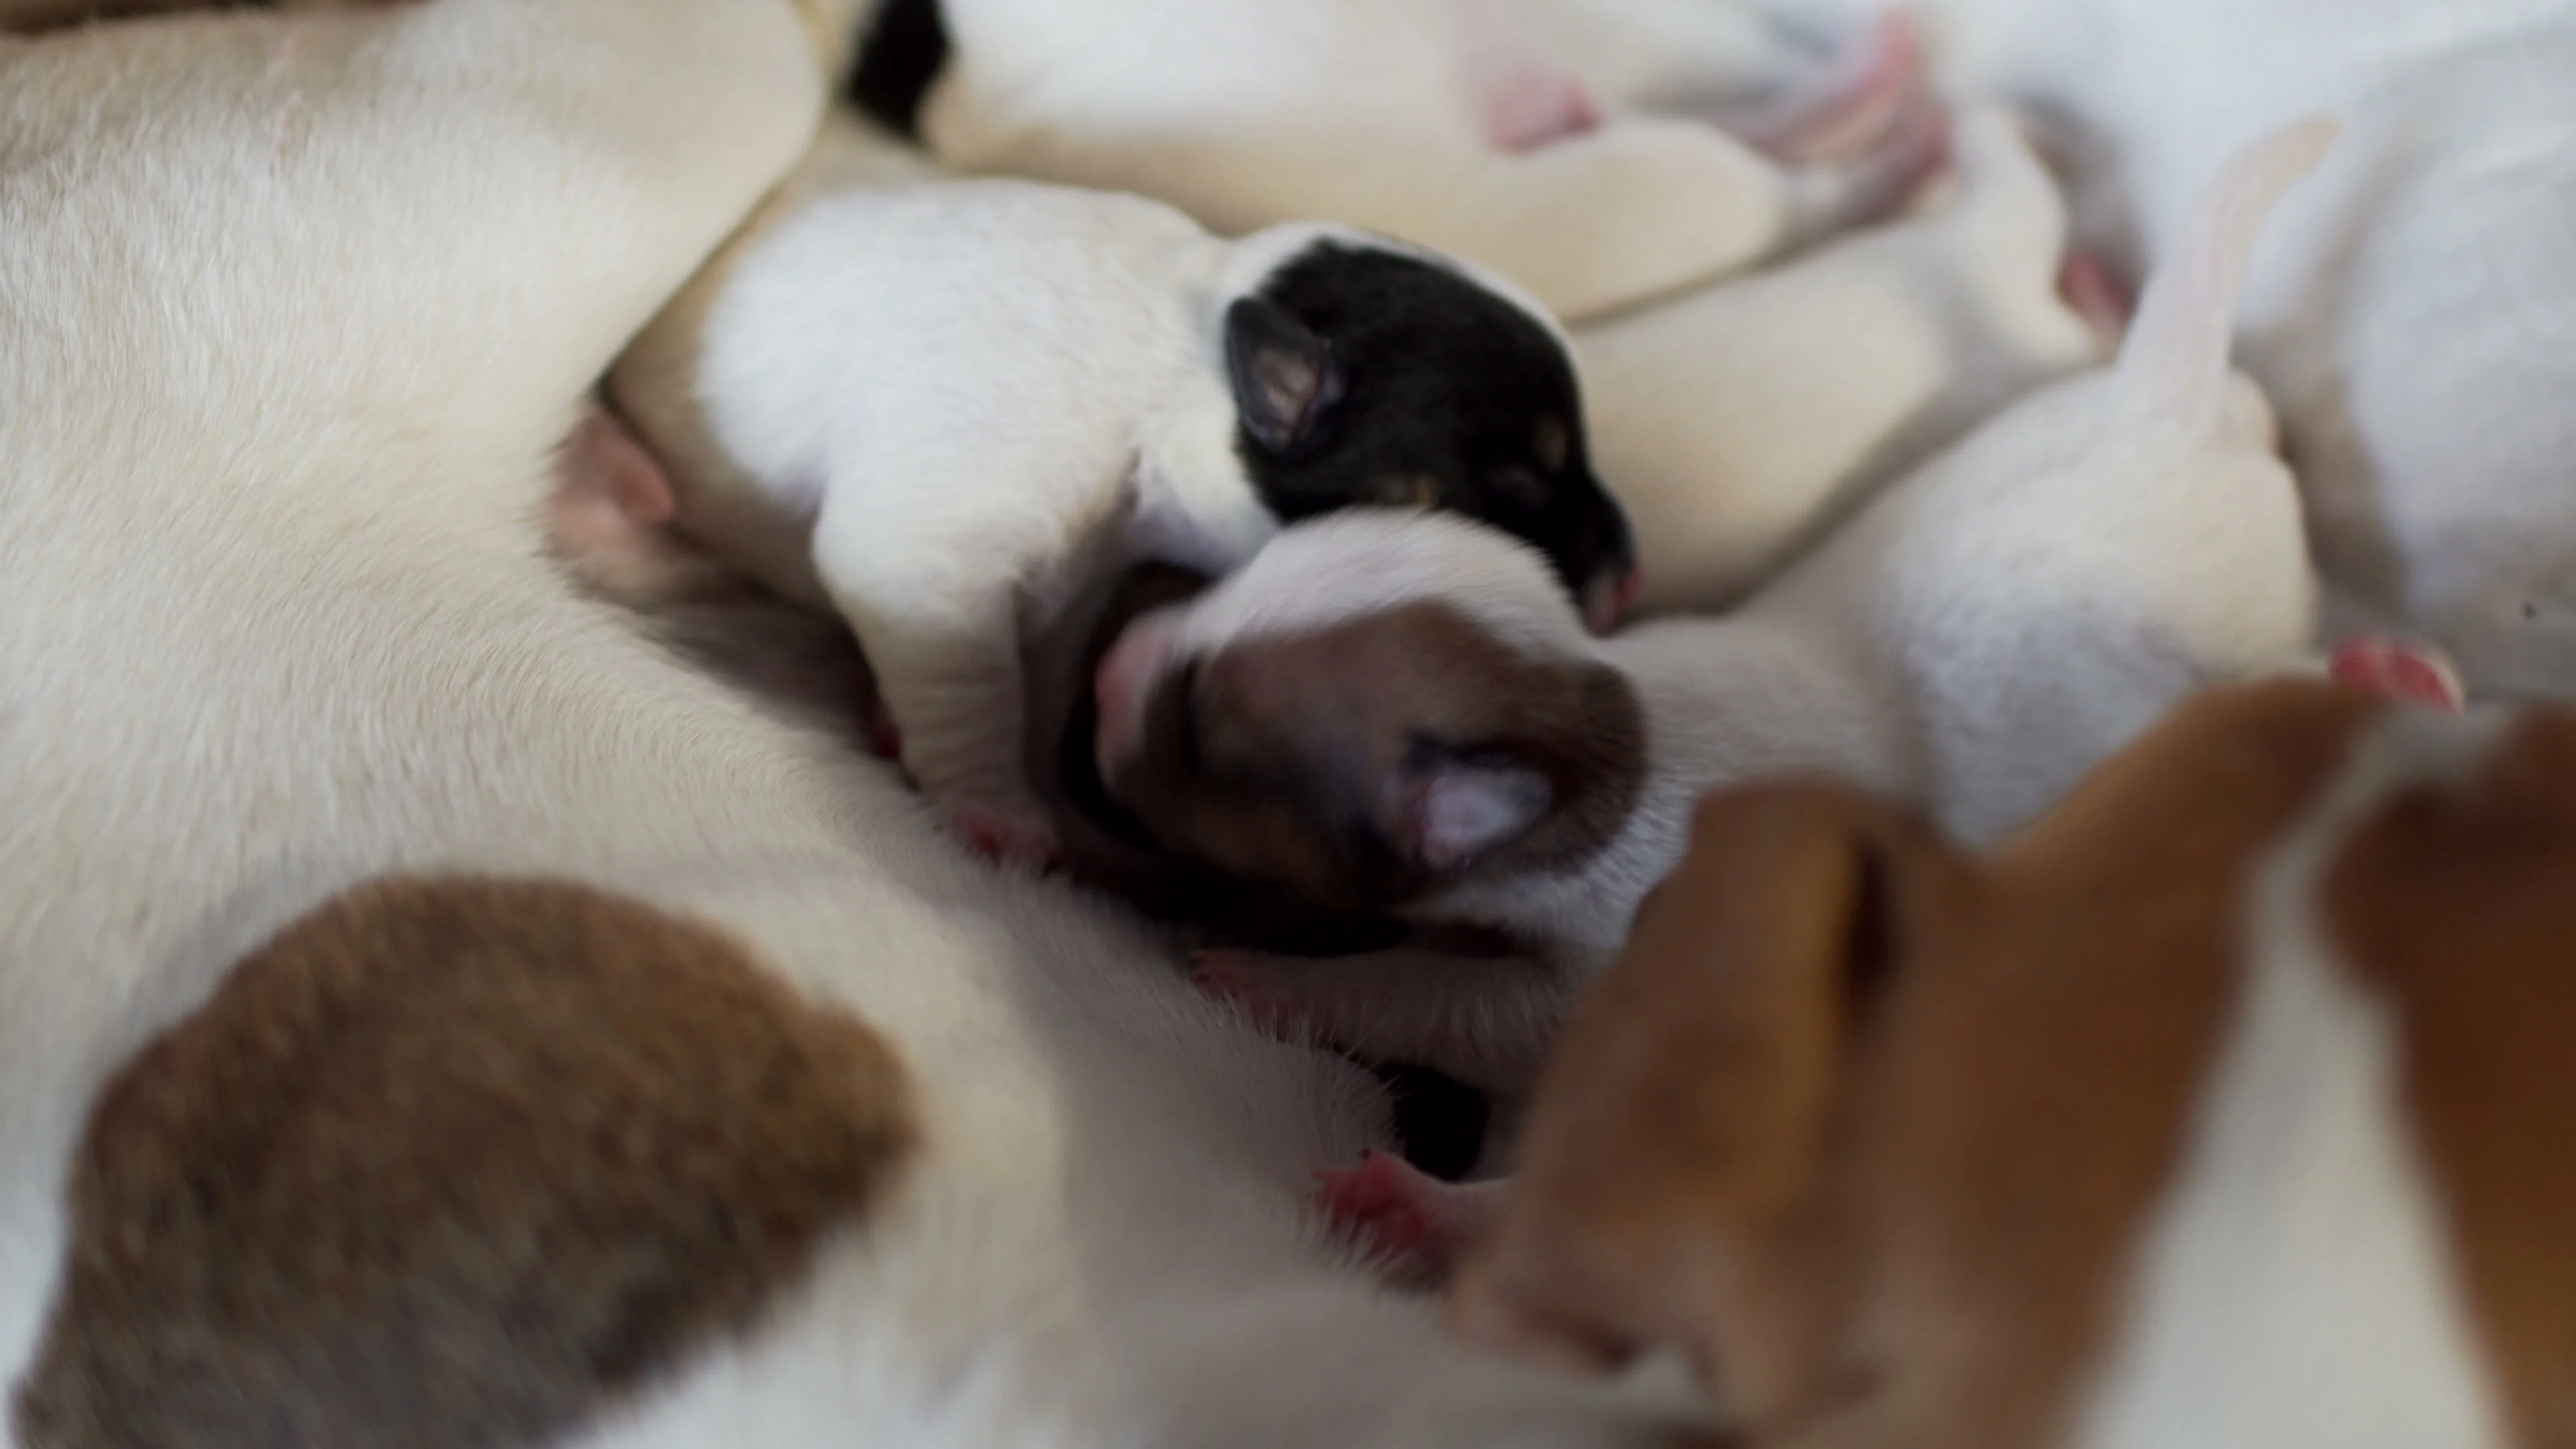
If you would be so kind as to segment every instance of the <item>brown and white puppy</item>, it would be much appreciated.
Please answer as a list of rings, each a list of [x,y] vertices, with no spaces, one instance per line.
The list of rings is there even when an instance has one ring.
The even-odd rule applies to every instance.
[[[2576,1438],[2576,1101],[2565,1053],[2575,1026],[2576,716],[2562,710],[2446,717],[2313,682],[2274,682],[2196,700],[2002,849],[1976,854],[1894,803],[1837,785],[1777,782],[1724,793],[1700,809],[1686,861],[1647,907],[1626,957],[1584,1008],[1542,1090],[1498,1231],[1468,1265],[1451,1306],[1452,1325],[1485,1344],[1595,1367],[1677,1345],[1760,1442],[1842,1449],[2057,1446],[2544,1446]]]
[[[2035,394],[1918,472],[1734,616],[1663,622],[1595,640],[1537,558],[1500,536],[1441,518],[1364,513],[1296,528],[1193,604],[1135,624],[1100,670],[1099,767],[1112,792],[1168,847],[1339,905],[1504,931],[1548,964],[1371,956],[1323,962],[1220,958],[1209,984],[1274,1018],[1303,1020],[1346,1046],[1439,1066],[1479,1085],[1523,1084],[1577,983],[1619,949],[1637,901],[1679,856],[1690,807],[1710,787],[1793,769],[1817,770],[1928,802],[1952,828],[1981,841],[2018,826],[2197,687],[2288,666],[2309,641],[2312,597],[2292,478],[2271,451],[2267,411],[2225,367],[2232,283],[2269,203],[2322,151],[2332,127],[2310,123],[2252,148],[2210,187],[2201,244],[2153,286],[2117,367]]]

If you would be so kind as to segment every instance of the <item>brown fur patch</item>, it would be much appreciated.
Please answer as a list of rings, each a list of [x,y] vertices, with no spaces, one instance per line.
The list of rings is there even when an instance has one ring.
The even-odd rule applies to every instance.
[[[2471,1306],[2524,1445],[2576,1446],[2576,1074],[2569,1047],[2576,1039],[2576,715],[2535,712],[2461,785],[2430,784],[2401,791],[2354,831],[2327,876],[2322,897],[2328,930],[2357,975],[2393,1006],[2404,1043],[2406,1092],[2425,1158],[2445,1203]]]
[[[453,879],[385,881],[341,896],[241,963],[209,1004],[137,1055],[96,1104],[73,1171],[69,1268],[38,1360],[17,1395],[15,1429],[28,1449],[211,1449],[503,1445],[551,1439],[756,1314],[802,1275],[824,1234],[861,1219],[913,1148],[907,1076],[887,1045],[858,1021],[802,1003],[727,937],[629,900],[566,884]]]
[[[1454,881],[1563,870],[1600,850],[1624,823],[1644,783],[1646,764],[1643,712],[1625,678],[1598,661],[1535,658],[1502,642],[1453,607],[1422,602],[1294,637],[1255,639],[1165,674],[1146,704],[1141,748],[1109,783],[1113,792],[1164,845],[1247,878],[1282,884],[1326,905],[1357,910],[1385,908]],[[1548,781],[1554,804],[1530,832],[1452,873],[1435,873],[1418,857],[1405,786],[1435,757],[1494,759],[1534,771]]]
[[[1578,1021],[1533,1113],[1527,1170],[1489,1255],[1472,1266],[1461,1315],[1501,1315],[1504,1334],[1571,1320],[1593,1346],[1679,1340],[1710,1364],[1724,1396],[1766,1429],[1815,1418],[1836,1444],[1999,1449],[2048,1441],[2110,1328],[2132,1248],[2180,1159],[2200,1081],[2222,1040],[2238,972],[2249,866],[2305,814],[2377,704],[2326,686],[2278,683],[2204,697],[2103,769],[2041,823],[1982,863],[1924,844],[1897,815],[1837,787],[1758,787],[1717,796],[1701,815],[1691,859],[1642,917],[1628,954]],[[1846,1031],[1846,1000],[1872,1001]]]

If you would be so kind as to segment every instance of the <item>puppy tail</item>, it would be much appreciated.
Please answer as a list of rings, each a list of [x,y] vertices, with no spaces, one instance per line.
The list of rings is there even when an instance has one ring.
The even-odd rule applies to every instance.
[[[2216,424],[2227,385],[2236,304],[2261,227],[2282,195],[2321,159],[2341,131],[2340,122],[2321,114],[2284,127],[2238,152],[2202,192],[2181,247],[2151,276],[2118,362],[2119,390],[2130,413],[2151,426],[2199,436]]]

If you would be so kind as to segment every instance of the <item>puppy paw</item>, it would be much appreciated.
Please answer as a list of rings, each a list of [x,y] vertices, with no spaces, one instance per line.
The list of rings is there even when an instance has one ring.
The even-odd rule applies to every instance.
[[[2451,662],[2434,647],[2388,638],[2367,637],[2348,641],[2334,649],[2329,662],[2329,673],[2336,682],[2405,702],[2452,713],[2466,708],[2465,686]]]
[[[976,800],[949,804],[943,812],[949,830],[974,853],[996,864],[1040,871],[1056,862],[1061,846],[1053,826],[1031,813]]]
[[[1892,10],[1882,15],[1820,85],[1803,89],[1772,114],[1736,128],[1747,142],[1787,165],[1827,165],[1860,161],[1885,146],[1911,111],[1921,109],[1927,93],[1927,70],[1921,35],[1908,11]]]
[[[1293,1034],[1301,1018],[1291,997],[1278,986],[1275,971],[1256,953],[1221,950],[1205,950],[1192,953],[1189,959],[1191,982],[1203,993],[1231,1007],[1262,1030],[1283,1037]]]
[[[1356,1167],[1318,1172],[1315,1202],[1335,1232],[1364,1249],[1392,1285],[1432,1291],[1445,1285],[1493,1213],[1495,1186],[1445,1184],[1390,1153],[1369,1152]]]

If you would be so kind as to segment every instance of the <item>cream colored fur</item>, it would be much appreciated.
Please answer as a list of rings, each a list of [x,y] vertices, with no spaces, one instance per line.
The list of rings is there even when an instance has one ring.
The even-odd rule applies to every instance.
[[[1387,1297],[1318,1242],[1300,1203],[1309,1173],[1384,1138],[1384,1105],[1366,1077],[1325,1057],[1264,1042],[1196,998],[1147,936],[1064,889],[1003,879],[944,843],[888,772],[679,666],[607,606],[581,598],[542,555],[537,521],[551,456],[594,378],[793,162],[812,132],[834,61],[817,50],[847,16],[771,0],[437,0],[350,15],[194,17],[0,45],[0,710],[0,1381],[25,1366],[57,1275],[66,1154],[100,1079],[282,921],[356,880],[408,865],[555,873],[615,886],[725,923],[796,980],[877,1022],[920,1079],[930,1146],[905,1192],[870,1232],[834,1247],[780,1316],[588,1437],[595,1444],[1441,1445],[1654,1443],[1667,1419],[1643,1404],[1471,1362],[1439,1342],[1426,1306]]]

